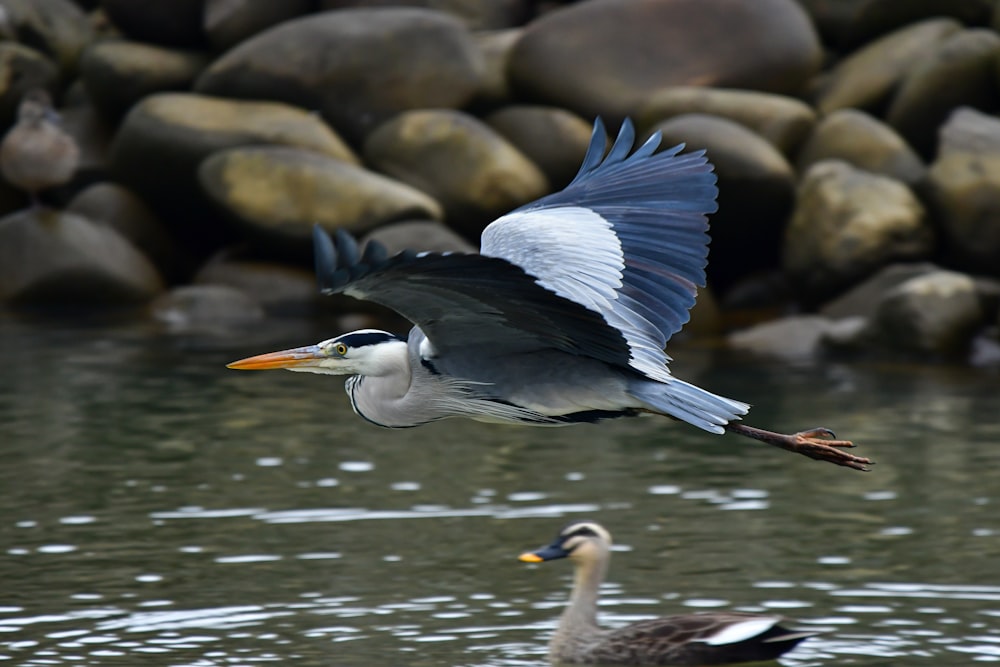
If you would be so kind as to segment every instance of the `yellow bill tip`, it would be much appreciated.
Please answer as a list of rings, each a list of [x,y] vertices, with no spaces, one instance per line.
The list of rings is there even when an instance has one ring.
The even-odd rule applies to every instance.
[[[534,563],[538,563],[543,562],[543,559],[536,554],[532,552],[526,552],[519,555],[518,560],[523,562]]]

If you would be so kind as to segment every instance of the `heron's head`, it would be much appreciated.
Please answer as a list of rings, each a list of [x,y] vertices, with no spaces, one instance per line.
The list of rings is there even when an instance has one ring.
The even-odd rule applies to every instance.
[[[399,366],[400,362],[406,360],[406,341],[388,332],[371,329],[365,329],[344,334],[312,345],[254,356],[230,363],[227,367],[240,370],[286,369],[292,371],[336,375],[361,375],[374,376],[386,374]]]
[[[610,550],[612,542],[610,534],[604,527],[594,521],[578,521],[567,525],[558,533],[555,540],[549,545],[535,551],[523,553],[519,557],[520,561],[536,563],[564,558],[569,558],[577,563],[598,560],[605,558]]]

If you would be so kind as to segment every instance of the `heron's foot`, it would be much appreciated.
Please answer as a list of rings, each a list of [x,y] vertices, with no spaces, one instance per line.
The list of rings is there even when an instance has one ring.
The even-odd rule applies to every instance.
[[[789,451],[795,452],[816,460],[831,462],[837,465],[867,472],[873,463],[869,458],[856,456],[843,450],[855,446],[853,442],[846,440],[838,440],[831,430],[824,428],[815,428],[788,435],[750,427],[738,422],[727,424],[727,430],[770,444]]]

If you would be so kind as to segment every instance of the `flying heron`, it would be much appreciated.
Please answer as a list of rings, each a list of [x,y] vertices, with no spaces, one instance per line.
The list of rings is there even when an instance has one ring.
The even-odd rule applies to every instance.
[[[322,294],[342,293],[388,306],[415,324],[405,339],[384,331],[368,329],[351,332],[308,346],[255,356],[231,363],[230,368],[246,370],[277,369],[350,376],[344,385],[356,414],[383,427],[412,427],[456,415],[489,422],[558,426],[647,413],[670,416],[717,435],[729,431],[813,458],[864,471],[872,461],[843,451],[854,446],[823,427],[785,435],[742,424],[750,405],[717,395],[671,375],[665,343],[687,322],[699,286],[704,286],[709,241],[707,214],[716,211],[717,180],[703,151],[681,154],[682,144],[658,153],[659,132],[631,153],[636,131],[627,119],[605,158],[606,133],[598,118],[582,166],[569,186],[494,220],[482,233],[480,254],[418,253],[406,251],[390,256],[380,244],[369,242],[362,253],[352,236],[340,229],[332,237],[314,227],[316,272]]]

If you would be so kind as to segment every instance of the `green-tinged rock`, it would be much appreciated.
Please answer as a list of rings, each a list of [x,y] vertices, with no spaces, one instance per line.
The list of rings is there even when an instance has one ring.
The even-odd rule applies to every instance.
[[[116,120],[141,99],[157,92],[187,89],[207,63],[207,57],[199,53],[122,40],[106,40],[92,45],[85,52],[81,62],[81,72],[89,95],[96,107],[109,119]]]
[[[278,2],[271,0],[205,0],[203,26],[206,38],[215,50],[220,51],[230,48],[258,33],[283,22],[309,13],[314,8],[314,0],[282,0]]]
[[[441,207],[433,199],[409,186],[351,164],[305,150],[280,147],[246,147],[221,151],[210,156],[199,168],[199,178],[208,196],[252,236],[293,245],[311,245],[312,225],[318,224],[331,231],[342,228],[358,236],[386,222],[412,217],[440,218],[442,214]]]
[[[444,207],[446,220],[450,227],[470,238],[476,238],[484,226],[500,215],[547,193],[548,185],[545,176],[530,160],[486,124],[463,112],[445,110],[408,111],[377,128],[366,141],[364,149],[365,160],[375,168],[432,196]]]
[[[808,80],[819,71],[822,55],[819,40],[805,12],[793,0],[761,0],[717,3],[698,0],[590,0],[555,9],[530,24],[511,55],[509,74],[513,85],[523,99],[568,108],[588,118],[601,114],[615,123],[640,108],[653,92],[675,85],[707,85],[793,94],[802,90]]]
[[[145,302],[163,290],[163,284],[158,273],[146,257],[110,227],[93,223],[77,215],[40,208],[13,213],[0,220],[0,300],[23,304],[50,303],[121,305]]]
[[[0,0],[0,8],[3,12],[5,27],[14,34],[8,36],[25,45],[46,54],[58,67],[64,79],[68,80],[75,73],[78,60],[84,48],[95,37],[87,16],[79,6],[70,0]]]
[[[787,96],[746,90],[721,89],[692,86],[674,86],[654,93],[638,112],[637,122],[640,128],[647,128],[670,117],[690,113],[705,113],[729,119],[747,127],[772,143],[786,156],[793,156],[816,122],[816,114],[809,106],[799,100]]]
[[[931,166],[928,173],[928,196],[946,241],[945,248],[951,262],[967,270],[1000,276],[1000,226],[996,222],[1000,217],[1000,153],[990,153],[953,151],[937,159]]]
[[[553,107],[520,105],[506,107],[488,116],[483,120],[537,165],[546,176],[553,190],[563,189],[577,173],[587,150],[592,132],[592,123],[568,111]]]
[[[419,108],[460,108],[470,101],[478,88],[483,70],[482,57],[467,27],[456,17],[432,10],[405,8],[380,8],[329,11],[288,21],[246,40],[219,58],[199,77],[195,89],[205,94],[254,99],[275,99],[317,110],[351,141],[359,143],[373,127],[403,110]]]

